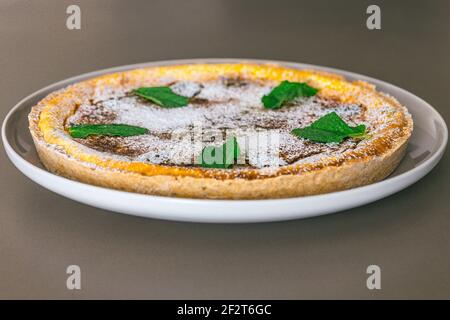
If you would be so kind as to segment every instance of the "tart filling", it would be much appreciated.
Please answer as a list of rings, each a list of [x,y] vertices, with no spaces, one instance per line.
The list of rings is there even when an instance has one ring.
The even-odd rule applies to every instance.
[[[182,81],[169,84],[173,91],[191,98],[190,102],[185,108],[166,109],[135,96],[127,94],[105,100],[101,99],[83,104],[66,120],[66,127],[82,124],[107,124],[118,123],[143,127],[149,130],[148,134],[128,137],[106,136],[91,136],[85,139],[76,139],[77,142],[95,150],[113,155],[124,156],[123,160],[174,166],[178,165],[195,166],[195,157],[201,152],[201,147],[209,144],[218,145],[224,142],[225,137],[234,134],[241,146],[249,145],[242,156],[246,157],[234,168],[250,168],[259,169],[291,165],[312,156],[339,154],[355,148],[361,142],[357,139],[349,139],[342,143],[317,143],[295,137],[291,132],[293,129],[310,125],[313,121],[330,112],[335,112],[349,124],[365,123],[370,127],[370,122],[365,121],[365,108],[357,104],[342,103],[329,99],[317,97],[301,98],[294,100],[280,110],[266,110],[261,105],[261,97],[269,92],[274,84],[268,83],[264,84],[249,80],[233,81],[231,86],[230,79],[226,79],[199,83]],[[265,138],[275,141],[259,141]],[[271,142],[273,150],[268,149]]]

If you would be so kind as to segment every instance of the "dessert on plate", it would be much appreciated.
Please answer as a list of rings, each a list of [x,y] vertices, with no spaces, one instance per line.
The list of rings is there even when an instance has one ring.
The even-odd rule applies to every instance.
[[[99,186],[153,195],[217,199],[254,199],[283,198],[319,194],[348,189],[369,184],[387,177],[401,161],[413,129],[412,119],[406,108],[393,97],[377,91],[374,86],[362,81],[351,82],[338,75],[311,70],[294,69],[274,64],[231,63],[227,64],[192,64],[151,67],[109,74],[77,83],[49,95],[33,107],[29,115],[30,130],[41,161],[49,171],[68,178]]]

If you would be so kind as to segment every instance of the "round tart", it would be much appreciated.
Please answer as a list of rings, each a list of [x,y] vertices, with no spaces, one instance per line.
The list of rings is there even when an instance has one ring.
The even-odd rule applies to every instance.
[[[64,177],[104,187],[155,195],[198,198],[231,199],[249,199],[282,198],[326,193],[365,185],[384,179],[396,168],[403,156],[413,128],[412,118],[406,109],[392,97],[376,91],[373,85],[360,81],[350,82],[337,75],[315,71],[293,69],[271,64],[199,64],[153,67],[110,74],[78,83],[49,95],[32,108],[29,118],[30,130],[40,158],[47,169]],[[295,133],[310,127],[331,113],[351,128],[364,128],[364,134],[343,136],[335,141],[326,141]],[[304,85],[315,90],[312,94],[290,96],[274,107],[267,107],[264,97],[270,96],[280,84],[289,82]],[[237,151],[232,164],[220,167],[205,164],[202,159],[205,149],[217,153],[232,136]],[[139,134],[91,134],[83,136],[73,134],[73,128],[101,126],[117,125],[143,129]],[[159,88],[159,93],[182,99],[185,103],[167,106],[156,97],[146,97],[138,88]]]

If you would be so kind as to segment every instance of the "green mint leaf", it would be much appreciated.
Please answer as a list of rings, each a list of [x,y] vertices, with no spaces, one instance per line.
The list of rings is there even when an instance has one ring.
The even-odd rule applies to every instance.
[[[124,137],[131,136],[140,135],[148,133],[148,129],[140,127],[123,124],[81,124],[69,127],[68,131],[70,135],[74,138],[86,138],[91,135],[114,136],[120,136]]]
[[[355,127],[348,126],[334,111],[314,121],[310,126],[303,128],[299,128],[292,130],[292,134],[302,138],[317,142],[326,143],[334,142],[339,143],[345,139],[350,137],[355,138],[362,139],[367,137],[365,125],[359,125]]]
[[[345,137],[345,135],[328,131],[308,127],[304,128],[298,128],[291,131],[295,135],[312,141],[325,143],[338,142],[342,142]]]
[[[201,155],[197,161],[202,167],[211,168],[215,168],[224,169],[231,168],[240,155],[240,149],[236,137],[232,137],[225,142],[226,143],[219,147],[208,146],[203,149]]]
[[[167,87],[142,87],[137,89],[133,90],[133,93],[158,105],[167,108],[174,108],[186,106],[189,102],[189,98],[179,95],[173,92],[171,88]]]
[[[308,97],[313,96],[319,91],[305,83],[282,81],[279,85],[272,90],[269,94],[262,97],[262,102],[265,108],[272,109],[276,109],[281,108],[284,103],[292,100],[298,97]]]

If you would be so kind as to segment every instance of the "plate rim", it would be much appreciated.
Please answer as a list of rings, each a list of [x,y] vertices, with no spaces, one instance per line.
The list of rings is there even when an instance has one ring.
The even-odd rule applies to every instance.
[[[9,158],[20,171],[36,183],[41,184],[24,171],[29,170],[36,170],[41,175],[49,177],[63,183],[69,183],[81,188],[87,188],[93,192],[109,192],[112,196],[129,197],[141,201],[158,201],[167,205],[173,204],[182,205],[226,205],[229,209],[243,206],[248,207],[258,204],[269,205],[287,205],[302,202],[314,202],[337,199],[347,196],[354,197],[361,193],[370,192],[374,189],[378,189],[381,185],[403,185],[392,192],[388,191],[384,192],[379,197],[327,212],[306,214],[286,217],[282,215],[278,217],[252,217],[240,219],[233,215],[231,219],[200,219],[192,216],[171,218],[164,215],[146,214],[132,214],[140,216],[182,221],[211,222],[251,222],[274,221],[303,218],[341,211],[372,202],[393,194],[405,188],[419,180],[429,172],[439,162],[445,151],[448,140],[448,129],[445,121],[438,111],[426,101],[414,94],[393,84],[368,76],[336,68],[296,62],[273,60],[238,58],[199,58],[195,59],[181,59],[146,62],[126,65],[103,69],[77,75],[48,85],[28,95],[15,104],[5,117],[2,124],[2,139],[4,147]],[[395,89],[407,95],[411,95],[432,111],[444,130],[442,142],[432,155],[426,160],[417,166],[394,177],[390,177],[375,183],[360,187],[334,192],[309,196],[278,199],[256,199],[240,200],[180,198],[141,194],[101,187],[84,183],[56,175],[29,162],[13,149],[7,137],[6,128],[14,113],[30,100],[43,93],[50,90],[57,90],[63,86],[89,78],[104,74],[151,66],[202,63],[272,63],[297,68],[308,68],[333,72],[340,74],[347,78],[361,79]],[[53,189],[42,186],[56,193],[68,197]],[[108,209],[113,211],[129,214],[133,213]],[[80,200],[71,199],[91,204]]]

